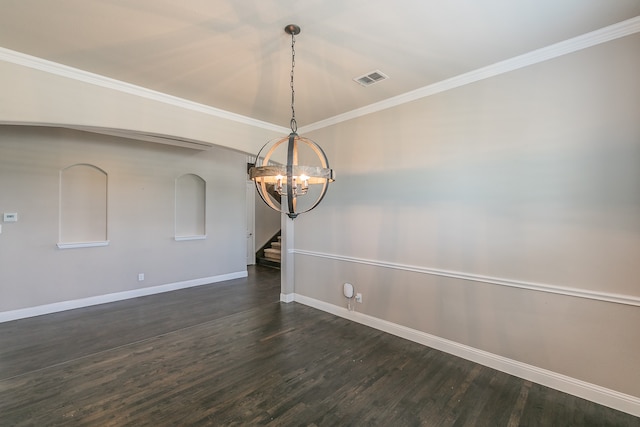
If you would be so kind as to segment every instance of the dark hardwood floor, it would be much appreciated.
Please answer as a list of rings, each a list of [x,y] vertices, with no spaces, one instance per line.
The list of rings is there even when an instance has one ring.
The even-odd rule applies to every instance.
[[[0,426],[44,426],[67,425],[94,426],[188,426],[192,425],[243,426],[259,425],[292,426],[640,426],[640,419],[342,319],[299,304],[279,303],[279,270],[251,266],[248,278],[0,324]]]

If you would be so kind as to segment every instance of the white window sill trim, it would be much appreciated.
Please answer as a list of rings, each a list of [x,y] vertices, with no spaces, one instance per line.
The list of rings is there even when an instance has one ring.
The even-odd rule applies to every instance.
[[[175,236],[175,241],[185,241],[200,240],[204,240],[208,237],[205,235],[197,235],[193,236]]]
[[[73,249],[78,248],[99,247],[108,246],[110,241],[97,241],[95,242],[85,242],[63,243],[57,243],[57,247],[60,249]]]

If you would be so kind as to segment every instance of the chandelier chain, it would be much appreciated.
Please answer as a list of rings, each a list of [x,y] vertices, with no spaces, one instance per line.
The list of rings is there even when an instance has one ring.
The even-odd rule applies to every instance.
[[[256,156],[255,165],[249,168],[249,178],[255,182],[257,192],[265,203],[274,210],[286,214],[292,221],[300,214],[314,209],[323,199],[329,184],[335,180],[333,171],[329,166],[328,159],[320,146],[311,140],[298,135],[295,113],[295,95],[294,82],[295,60],[295,36],[301,32],[300,26],[293,24],[288,24],[284,29],[285,33],[291,35],[291,62],[290,77],[291,99],[291,133],[286,137],[275,138],[263,146]],[[316,157],[315,162],[312,158],[314,153]],[[304,155],[299,157],[299,151]],[[281,162],[286,158],[286,164]],[[311,160],[310,164],[306,162]]]
[[[295,116],[295,110],[294,106],[295,100],[294,77],[295,59],[295,36],[292,32],[291,36],[292,36],[291,46],[292,54],[292,62],[290,76],[291,98],[291,105],[292,117],[290,123],[291,129],[293,133],[297,133],[297,124]]]

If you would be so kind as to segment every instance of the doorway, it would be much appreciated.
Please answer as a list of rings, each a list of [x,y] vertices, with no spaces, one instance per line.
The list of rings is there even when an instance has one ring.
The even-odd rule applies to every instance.
[[[250,181],[246,183],[246,251],[247,265],[252,265],[256,264],[255,251],[255,187],[253,182]]]

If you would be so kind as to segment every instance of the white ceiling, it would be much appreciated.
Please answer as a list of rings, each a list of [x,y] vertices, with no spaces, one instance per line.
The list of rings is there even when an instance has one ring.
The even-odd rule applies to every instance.
[[[282,29],[289,23],[299,24],[303,31],[296,38],[295,98],[296,116],[300,127],[430,85],[434,83],[593,31],[640,15],[640,0],[264,0],[4,0],[0,15],[0,47],[23,53],[285,127],[289,127],[291,95],[290,91],[291,39]],[[374,70],[384,71],[391,79],[364,88],[351,79]]]

